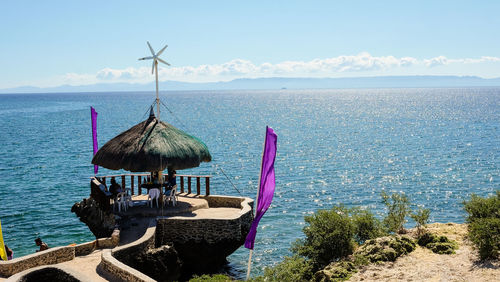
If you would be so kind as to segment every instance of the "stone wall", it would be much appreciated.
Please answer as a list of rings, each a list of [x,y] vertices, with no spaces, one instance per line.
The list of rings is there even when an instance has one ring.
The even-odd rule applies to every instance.
[[[200,198],[207,200],[208,204],[210,208],[224,207],[237,208],[242,208],[243,210],[243,206],[242,204],[247,198],[236,197],[224,196],[217,196],[214,195],[210,196],[200,196]],[[253,202],[252,200],[250,204],[252,208],[253,206]]]
[[[156,280],[149,277],[133,268],[132,268],[121,262],[112,256],[112,250],[104,250],[101,257],[101,261],[98,267],[105,272],[110,275],[109,280],[114,281],[144,281],[151,282]]]
[[[87,255],[93,252],[96,248],[96,240],[93,241],[84,243],[76,245],[75,248],[75,256],[82,256]]]
[[[104,238],[90,242],[80,244],[73,246],[66,246],[50,248],[50,249],[14,259],[9,261],[0,261],[0,276],[4,277],[8,277],[28,269],[39,266],[55,264],[71,260],[76,256],[83,256],[92,253],[95,249],[112,248],[118,245],[120,233],[117,228],[113,233],[112,237]]]
[[[222,196],[208,196],[203,198],[207,200],[210,208],[219,207],[229,207],[240,208],[241,210],[237,216],[233,218],[219,219],[193,219],[187,218],[183,219],[177,218],[158,218],[156,237],[156,246],[165,245],[170,242],[174,242],[185,243],[189,241],[215,243],[219,241],[230,240],[235,240],[240,241],[247,234],[253,219],[253,200],[246,198]]]
[[[33,254],[14,259],[9,261],[0,261],[0,276],[8,277],[14,274],[25,270],[31,268],[44,265],[55,264],[71,260],[75,257],[75,246],[65,246],[63,247],[59,247],[51,248],[47,250]]]
[[[156,222],[156,219],[151,219],[148,227],[144,235],[139,239],[126,245],[120,246],[113,249],[112,252],[113,257],[123,261],[132,254],[142,252],[148,249],[151,249],[155,247]]]
[[[107,273],[110,277],[110,279],[122,281],[155,281],[154,279],[125,264],[128,260],[127,258],[133,255],[142,252],[147,249],[154,248],[156,224],[156,220],[152,219],[144,235],[139,239],[129,244],[114,248],[113,250],[104,250],[102,253],[99,268]]]
[[[247,198],[219,196],[204,197],[209,203],[210,208],[219,207],[231,207],[240,208],[240,211],[231,217],[222,219],[175,217],[171,218],[167,217],[157,219],[156,237],[156,246],[167,245],[173,245],[183,262],[184,273],[187,271],[197,273],[201,273],[214,270],[220,267],[226,262],[226,258],[242,245],[249,231],[253,218],[253,200]]]

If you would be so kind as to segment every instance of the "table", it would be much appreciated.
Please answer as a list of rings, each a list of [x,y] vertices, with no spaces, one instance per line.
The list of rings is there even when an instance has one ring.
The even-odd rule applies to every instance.
[[[168,183],[164,182],[166,183],[159,184],[161,183],[145,183],[141,184],[141,188],[145,188],[148,189],[148,194],[149,192],[149,190],[154,188],[162,190],[159,188],[165,188],[165,194],[168,190],[169,191],[173,189],[169,186],[168,187]]]

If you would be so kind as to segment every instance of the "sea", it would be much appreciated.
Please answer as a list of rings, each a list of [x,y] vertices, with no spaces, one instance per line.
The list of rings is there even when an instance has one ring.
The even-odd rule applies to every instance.
[[[329,209],[335,205],[370,209],[381,219],[386,211],[380,196],[381,192],[404,193],[410,198],[412,208],[423,207],[431,210],[430,221],[464,223],[466,215],[462,204],[473,193],[487,197],[500,188],[500,88],[396,88],[392,89],[341,89],[234,91],[161,91],[161,119],[203,140],[210,150],[213,160],[181,173],[212,175],[211,186],[212,194],[241,196],[255,198],[266,126],[272,127],[278,136],[278,150],[275,163],[276,185],[273,203],[259,224],[252,264],[252,275],[260,275],[265,267],[272,266],[291,254],[290,245],[303,236],[304,217],[320,209]],[[98,111],[97,132],[100,146],[115,136],[147,118],[155,97],[154,92],[115,92],[108,93],[6,94],[0,95],[0,215],[4,240],[17,257],[34,253],[37,248],[33,240],[39,237],[51,247],[91,241],[94,237],[85,225],[70,211],[73,204],[90,195],[89,181],[93,174],[90,106]],[[249,251],[243,247],[227,258],[229,263],[225,270],[238,279],[244,277]],[[118,173],[100,167],[99,176]],[[414,224],[410,219],[406,226],[411,228]]]

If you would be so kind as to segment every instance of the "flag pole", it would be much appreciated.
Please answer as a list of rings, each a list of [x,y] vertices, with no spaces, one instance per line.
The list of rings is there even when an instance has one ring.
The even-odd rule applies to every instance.
[[[256,210],[258,206],[258,202],[261,188],[261,181],[263,162],[263,158],[267,141],[267,136],[268,126],[266,126],[266,131],[265,140],[263,146],[262,154],[261,159],[261,164],[259,176],[258,186],[256,198],[255,208]],[[247,270],[246,281],[248,281],[250,276],[251,268],[251,262],[253,251],[253,249],[250,249],[249,257],[248,262]]]
[[[97,116],[98,114],[92,106],[90,107],[91,111],[91,126],[92,130],[93,150],[93,156],[94,154],[94,157],[98,150],[97,139]],[[96,165],[94,165],[94,175],[95,177],[98,171],[98,166]]]

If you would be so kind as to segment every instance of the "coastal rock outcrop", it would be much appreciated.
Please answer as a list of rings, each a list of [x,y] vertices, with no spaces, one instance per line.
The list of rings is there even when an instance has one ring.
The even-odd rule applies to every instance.
[[[182,263],[176,250],[172,246],[164,245],[157,248],[147,249],[141,252],[135,254],[131,253],[117,255],[117,258],[124,263],[138,270],[152,278],[158,281],[176,281],[180,278]]]
[[[87,198],[89,199],[84,199],[80,202],[75,203],[71,208],[71,212],[75,213],[79,219],[87,225],[92,233],[98,238],[110,237],[113,232],[116,224],[115,220],[115,216],[109,211],[105,211],[100,208],[99,204],[96,200],[91,197]]]

